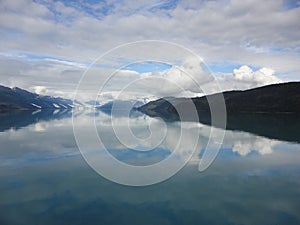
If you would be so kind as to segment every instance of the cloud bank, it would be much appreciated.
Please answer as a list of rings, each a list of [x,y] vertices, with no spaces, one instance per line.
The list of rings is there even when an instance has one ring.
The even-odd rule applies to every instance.
[[[169,0],[163,1],[152,0],[147,2],[138,0],[134,4],[128,0],[120,1],[116,0],[96,2],[86,0],[82,1],[46,0],[0,1],[0,63],[1,67],[0,76],[3,84],[11,86],[17,86],[34,89],[39,86],[44,86],[47,90],[42,93],[62,94],[70,96],[86,66],[100,55],[121,44],[134,41],[153,39],[168,41],[180,44],[192,50],[203,58],[207,64],[219,63],[228,65],[232,67],[233,75],[222,68],[212,71],[218,74],[223,89],[241,89],[288,80],[299,80],[300,38],[300,10],[298,2],[275,0],[267,0],[262,4],[259,0],[245,1],[196,1],[192,0],[182,1]],[[175,70],[167,72],[174,74],[174,82],[181,82],[182,86],[186,87],[191,95],[196,92],[190,81],[184,79]],[[112,66],[110,61],[104,67]],[[142,54],[140,51],[131,54]],[[240,65],[248,65],[240,68]],[[175,91],[170,90],[170,94]]]

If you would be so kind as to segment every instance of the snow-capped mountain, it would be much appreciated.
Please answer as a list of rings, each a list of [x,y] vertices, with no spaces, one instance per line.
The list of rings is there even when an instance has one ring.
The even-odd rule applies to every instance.
[[[73,101],[68,99],[57,97],[46,96],[35,94],[17,87],[11,88],[0,85],[0,111],[22,110],[26,110],[49,109],[70,109],[74,107]]]

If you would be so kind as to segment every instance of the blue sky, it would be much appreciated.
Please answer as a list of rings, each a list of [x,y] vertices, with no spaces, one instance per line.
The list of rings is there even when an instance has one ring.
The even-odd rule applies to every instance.
[[[299,80],[300,64],[300,14],[299,1],[285,0],[267,0],[263,2],[256,0],[239,1],[235,0],[222,0],[218,1],[210,0],[151,0],[147,1],[113,0],[109,1],[85,0],[76,1],[58,0],[20,0],[16,1],[0,1],[0,8],[0,59],[1,69],[0,73],[2,84],[10,86],[16,85],[33,90],[35,86],[45,86],[50,92],[63,93],[71,93],[70,87],[75,87],[85,68],[96,59],[117,46],[130,42],[149,40],[160,40],[177,44],[189,49],[201,57],[213,73],[222,74],[224,80],[234,82],[235,78],[239,77],[238,83],[249,81],[254,83],[264,78],[255,79],[256,75],[262,76],[263,71],[275,71],[270,75],[285,81],[292,80]],[[156,70],[161,71],[171,68],[165,64],[144,63],[140,64],[133,63],[126,68],[140,73]],[[244,68],[243,73],[250,72],[249,76],[238,76],[233,72],[243,66],[248,66],[252,71]],[[114,68],[112,61],[97,66],[104,68]],[[266,76],[266,80],[276,80]],[[261,70],[263,67],[270,70]]]
[[[171,65],[165,63],[161,63],[149,61],[150,62],[137,63],[131,64],[124,68],[124,69],[129,70],[135,71],[139,73],[144,73],[156,71],[163,71],[171,68]]]

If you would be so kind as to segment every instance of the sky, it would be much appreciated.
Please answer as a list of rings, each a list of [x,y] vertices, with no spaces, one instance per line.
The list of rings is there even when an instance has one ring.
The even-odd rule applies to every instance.
[[[80,80],[92,62],[96,62],[93,67],[98,88],[108,74],[123,66],[114,79],[113,88],[106,90],[105,96],[114,97],[113,92],[124,85],[123,80],[142,78],[139,88],[133,86],[131,96],[145,96],[150,90],[152,98],[164,96],[198,96],[200,91],[195,89],[194,78],[202,85],[207,85],[209,79],[203,79],[207,71],[204,67],[209,69],[213,77],[218,81],[221,90],[243,89],[281,82],[300,80],[300,1],[284,0],[247,0],[243,1],[233,0],[161,0],[137,1],[121,0],[101,1],[93,0],[33,0],[0,0],[0,77],[2,86],[18,86],[38,93],[72,98]],[[158,63],[148,62],[136,63],[142,53],[138,50],[126,49],[131,54],[124,54],[114,50],[127,43],[142,42],[148,40],[155,40],[188,49],[199,57],[199,62],[189,58],[174,59],[176,54],[170,54]],[[171,84],[156,85],[159,77],[167,80]],[[177,72],[182,70],[188,71],[193,79]],[[116,52],[103,60],[98,58],[112,51]],[[153,48],[154,54],[165,55],[164,51]],[[85,98],[90,98],[87,91]]]

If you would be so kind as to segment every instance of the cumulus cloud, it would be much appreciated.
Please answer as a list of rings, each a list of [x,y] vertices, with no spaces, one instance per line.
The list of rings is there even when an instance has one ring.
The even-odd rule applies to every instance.
[[[213,80],[212,74],[205,72],[202,67],[202,63],[200,59],[194,58],[190,58],[183,61],[182,65],[174,66],[167,70],[159,73],[151,73],[149,77],[153,76],[162,78],[161,83],[161,88],[157,88],[155,91],[158,96],[179,96],[183,97],[199,95],[202,91],[200,86]],[[155,89],[155,85],[153,84],[150,86]]]
[[[274,75],[275,71],[269,68],[262,68],[256,71],[254,71],[249,67],[245,65],[243,66],[242,66],[238,69],[234,69],[233,72],[234,79],[238,80],[239,81],[243,81],[253,83],[255,83],[255,85],[260,86],[281,82],[281,80],[275,76]]]
[[[180,65],[175,65],[168,69],[161,71],[156,71],[143,73],[139,73],[134,71],[122,70],[116,72],[105,84],[101,92],[101,97],[105,98],[109,96],[108,93],[111,93],[111,97],[113,96],[119,99],[129,99],[144,98],[146,97],[152,99],[169,96],[178,97],[192,97],[200,95],[203,95],[201,87],[204,84],[212,82],[214,78],[211,73],[203,70],[203,64],[201,59],[193,58],[184,59]]]
[[[255,71],[248,66],[244,65],[240,67],[239,68],[233,69],[232,73],[225,73],[219,74],[217,75],[217,79],[223,91],[234,90],[244,90],[257,87],[284,82],[285,81],[281,79],[277,76],[276,75],[274,70],[269,68],[261,68]],[[213,93],[216,90],[212,90]]]
[[[104,87],[101,97],[103,101],[107,101],[107,96],[111,100],[116,98],[122,100],[142,99],[146,97],[151,100],[163,97],[193,97],[216,93],[221,91],[236,90],[244,90],[261,86],[284,82],[275,75],[275,71],[269,68],[263,68],[255,70],[251,69],[249,66],[245,65],[233,70],[231,74],[224,74],[221,76],[214,77],[212,73],[206,71],[204,65],[200,59],[187,59],[177,66],[173,66],[169,69],[163,71],[159,71],[143,73],[139,73],[134,71],[122,70],[117,72]]]
[[[33,86],[32,88],[31,86],[31,91],[32,89],[34,93],[42,95],[46,95],[47,91],[47,88],[44,86]]]

